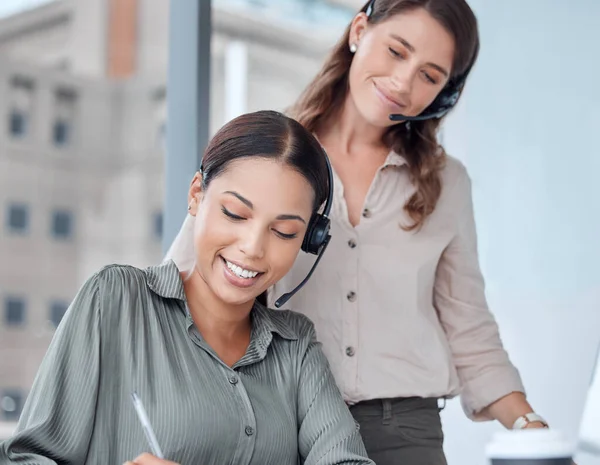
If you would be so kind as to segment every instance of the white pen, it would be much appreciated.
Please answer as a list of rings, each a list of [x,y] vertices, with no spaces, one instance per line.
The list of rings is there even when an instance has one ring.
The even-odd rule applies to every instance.
[[[132,392],[131,397],[132,395],[133,404],[143,429],[147,439],[152,452],[157,458],[164,459],[162,451],[159,445],[152,427],[146,413],[145,409],[141,400],[136,392]]]

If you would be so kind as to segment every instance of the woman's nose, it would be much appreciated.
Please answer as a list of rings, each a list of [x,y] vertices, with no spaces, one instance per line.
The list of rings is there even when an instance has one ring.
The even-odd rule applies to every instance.
[[[239,250],[249,258],[256,259],[260,259],[264,257],[266,237],[266,234],[259,228],[248,228],[240,239],[239,244]]]

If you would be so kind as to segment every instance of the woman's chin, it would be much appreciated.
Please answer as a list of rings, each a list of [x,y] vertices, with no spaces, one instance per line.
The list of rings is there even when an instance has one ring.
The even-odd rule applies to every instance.
[[[363,119],[371,126],[376,128],[385,129],[398,123],[389,119],[389,112],[381,111],[381,107],[375,108],[370,111],[365,111],[363,114]]]
[[[234,289],[228,288],[230,289],[220,289],[215,293],[222,302],[228,305],[237,306],[241,306],[247,304],[252,304],[255,300],[262,292],[257,294],[255,289],[250,290]]]

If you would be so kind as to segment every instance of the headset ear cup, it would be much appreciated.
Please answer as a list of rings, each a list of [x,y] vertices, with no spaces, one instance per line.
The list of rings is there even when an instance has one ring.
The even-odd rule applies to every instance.
[[[309,253],[309,244],[311,243],[312,239],[312,235],[314,231],[314,227],[317,219],[315,214],[313,214],[310,219],[309,224],[306,231],[301,248],[301,250],[307,253]]]
[[[460,95],[460,90],[453,88],[446,88],[440,92],[440,93],[436,98],[420,115],[430,115],[433,117],[440,117],[444,116],[447,112],[451,110],[457,102]]]
[[[311,218],[301,248],[304,252],[318,255],[322,248],[329,234],[330,226],[330,220],[325,216],[315,213]]]

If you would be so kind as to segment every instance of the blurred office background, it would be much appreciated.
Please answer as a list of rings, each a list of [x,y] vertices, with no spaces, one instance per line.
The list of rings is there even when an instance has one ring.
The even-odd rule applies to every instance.
[[[81,283],[102,265],[115,262],[146,266],[161,260],[164,245],[172,237],[185,213],[185,204],[175,211],[171,165],[178,154],[166,151],[169,131],[182,131],[177,118],[168,123],[169,95],[182,97],[181,89],[167,91],[170,63],[181,65],[184,51],[170,44],[177,17],[169,0],[1,0],[0,13],[0,439],[13,430],[42,357],[65,310]],[[464,161],[472,175],[482,267],[486,277],[488,298],[502,330],[503,341],[523,375],[533,406],[557,428],[576,438],[600,338],[600,184],[595,182],[600,170],[600,152],[596,132],[600,125],[599,44],[600,40],[600,3],[596,0],[469,0],[479,19],[482,44],[481,54],[462,101],[444,125],[441,136],[449,152]],[[355,0],[212,0],[209,109],[206,122],[209,135],[239,113],[261,109],[285,110],[303,90],[362,2]],[[456,399],[443,412],[449,465],[483,465],[483,448],[499,424],[470,424]],[[180,191],[186,190],[194,169],[180,178]],[[592,457],[581,455],[579,465],[596,463]],[[170,0],[185,3],[209,0]]]

